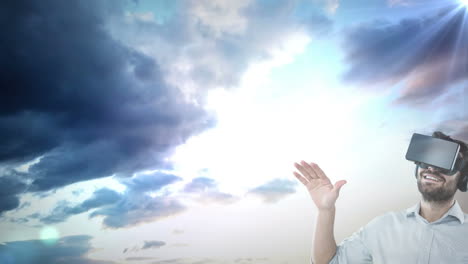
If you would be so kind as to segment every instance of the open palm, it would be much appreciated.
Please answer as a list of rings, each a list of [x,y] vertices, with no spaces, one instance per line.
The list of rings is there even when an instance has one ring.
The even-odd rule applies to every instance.
[[[303,183],[307,188],[310,195],[313,201],[319,210],[326,210],[333,209],[335,205],[337,199],[339,195],[339,191],[346,182],[345,180],[337,181],[334,186],[329,179],[324,173],[318,165],[314,163],[308,163],[304,161],[299,162],[294,164],[300,173],[296,172],[293,172],[297,179]]]

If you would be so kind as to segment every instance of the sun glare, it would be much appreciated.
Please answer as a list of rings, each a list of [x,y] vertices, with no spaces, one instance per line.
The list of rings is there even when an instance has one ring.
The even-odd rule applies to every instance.
[[[459,0],[460,2],[463,6],[468,7],[468,0]]]

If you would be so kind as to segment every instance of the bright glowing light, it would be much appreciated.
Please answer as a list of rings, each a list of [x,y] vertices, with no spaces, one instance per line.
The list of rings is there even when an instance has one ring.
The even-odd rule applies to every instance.
[[[40,239],[44,244],[49,245],[54,245],[57,241],[59,237],[59,233],[57,229],[53,227],[47,226],[49,227],[44,227],[40,232]]]
[[[468,0],[459,0],[461,4],[465,6],[466,7],[468,7]]]

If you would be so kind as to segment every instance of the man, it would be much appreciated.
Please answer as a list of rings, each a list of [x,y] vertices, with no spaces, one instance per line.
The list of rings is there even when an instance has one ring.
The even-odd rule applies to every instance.
[[[454,198],[457,188],[466,192],[466,182],[468,175],[468,147],[463,141],[455,140],[440,132],[434,132],[432,136],[460,144],[460,150],[457,162],[459,167],[450,172],[444,171],[439,168],[422,164],[417,166],[416,171],[417,185],[422,197],[421,201],[413,207],[401,212],[392,212],[376,218],[337,246],[334,237],[335,203],[339,195],[339,191],[346,181],[342,180],[332,184],[329,179],[317,164],[304,162],[294,164],[300,173],[294,172],[295,177],[306,186],[312,199],[318,210],[315,235],[314,234],[313,259],[315,264],[330,263],[422,263],[426,264],[457,263],[468,263],[468,215],[463,213],[458,203]]]

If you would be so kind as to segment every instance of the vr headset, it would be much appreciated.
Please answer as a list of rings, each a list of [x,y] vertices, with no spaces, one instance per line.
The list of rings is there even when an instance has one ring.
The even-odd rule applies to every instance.
[[[454,175],[464,167],[464,160],[459,156],[460,146],[458,143],[425,135],[414,133],[411,139],[405,158],[410,161],[413,161],[416,165],[415,175],[417,176],[418,167],[426,169],[430,166],[444,174],[449,175]],[[468,175],[462,175],[458,183],[458,189],[463,192],[467,191],[468,187]]]

